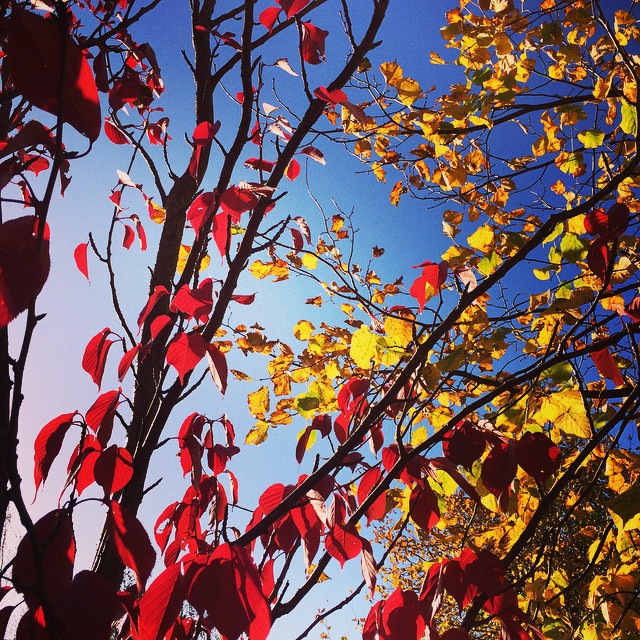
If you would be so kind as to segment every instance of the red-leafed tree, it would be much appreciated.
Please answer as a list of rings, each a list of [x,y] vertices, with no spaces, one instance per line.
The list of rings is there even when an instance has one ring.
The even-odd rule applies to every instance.
[[[509,0],[462,1],[442,18],[445,46],[430,61],[452,66],[451,87],[427,92],[379,47],[384,24],[395,19],[391,0],[246,0],[222,7],[213,0],[193,0],[170,19],[188,22],[193,51],[173,50],[171,23],[149,43],[138,38],[144,24],[162,10],[159,0],[1,2],[0,199],[0,528],[20,535],[15,548],[3,547],[0,630],[19,639],[267,639],[275,622],[302,606],[311,611],[300,639],[364,591],[374,598],[357,632],[366,640],[504,638],[631,638],[640,631],[637,418],[640,400],[638,386],[637,213],[640,209],[636,43],[640,38],[633,13],[594,2],[546,0],[517,7]],[[39,296],[51,272],[50,247],[61,225],[51,207],[83,155],[96,159],[103,143],[127,163],[104,200],[112,214],[102,242],[91,234],[72,251],[76,266],[86,280],[103,270],[112,313],[86,332],[81,366],[96,387],[85,408],[70,407],[30,434],[22,405],[40,401],[25,381],[43,316]],[[347,145],[380,181],[399,169],[390,203],[412,196],[442,203],[444,233],[453,243],[440,257],[426,241],[423,255],[400,268],[411,282],[384,277],[358,261],[357,218],[339,211],[300,216],[290,199],[303,191],[303,172],[322,171],[333,141]],[[57,506],[35,518],[18,465],[19,442],[32,436],[36,495],[67,467]],[[319,615],[308,604],[330,565],[360,564],[361,582]],[[297,294],[279,289],[292,274],[307,277],[306,304],[292,329],[270,339],[271,309],[291,307]],[[252,445],[300,474],[287,484],[238,469],[239,454]],[[103,515],[93,567],[85,568],[76,547],[89,503],[97,503]],[[180,63],[193,80],[193,92],[165,103],[162,70]],[[237,424],[229,396],[246,380],[251,426]],[[138,250],[148,257],[150,279],[134,283],[122,261]],[[183,485],[155,481],[154,470],[168,447]],[[291,424],[288,449],[270,450],[271,430]],[[394,589],[376,594],[376,574],[387,562]],[[148,526],[140,510],[161,492],[162,504]],[[266,280],[255,295],[244,288],[249,277]],[[238,369],[238,355],[248,356],[253,377]],[[407,557],[414,565],[406,579],[399,574]],[[212,391],[200,406],[199,389],[207,384]],[[262,295],[270,303],[253,318]],[[250,475],[251,498],[241,490]]]

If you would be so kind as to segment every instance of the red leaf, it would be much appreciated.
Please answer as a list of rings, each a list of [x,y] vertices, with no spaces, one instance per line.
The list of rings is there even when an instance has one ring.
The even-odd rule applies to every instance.
[[[323,165],[326,165],[326,161],[324,156],[322,152],[318,149],[311,146],[307,146],[300,151],[300,153],[306,155],[315,161]]]
[[[132,245],[135,239],[135,234],[132,228],[128,225],[124,223],[124,234],[122,243],[124,248],[129,249]]]
[[[410,518],[425,532],[429,531],[440,521],[440,515],[437,496],[429,484],[427,480],[419,480],[415,485],[411,493],[409,505],[410,505]]]
[[[337,400],[339,409],[342,413],[349,414],[365,400],[364,397],[368,390],[370,385],[370,378],[362,377],[353,377],[343,384],[338,394]]]
[[[302,37],[301,54],[305,62],[312,64],[318,64],[325,59],[325,41],[329,33],[322,29],[315,26],[310,22],[302,22]]]
[[[155,340],[160,333],[168,326],[172,324],[171,318],[167,315],[160,315],[153,320],[150,326],[150,333],[152,340]]]
[[[35,120],[31,120],[24,125],[12,138],[0,142],[0,158],[28,148],[36,147],[38,145],[44,146],[51,154],[55,153],[55,141],[50,131],[41,123]]]
[[[104,129],[105,133],[109,140],[115,144],[120,145],[130,144],[130,140],[122,130],[114,123],[109,119],[105,119],[104,124]]]
[[[129,67],[125,67],[123,75],[114,83],[109,93],[108,103],[111,108],[114,112],[119,110],[126,104],[136,107],[147,105],[152,101],[152,91],[142,82],[138,73]]]
[[[186,596],[186,582],[182,573],[182,567],[180,562],[169,566],[152,582],[141,598],[139,604],[139,640],[157,640],[164,637],[165,633],[171,626],[181,610]]]
[[[226,212],[219,212],[214,218],[212,231],[212,235],[217,246],[221,256],[225,256],[230,236],[229,223],[229,217]]]
[[[163,116],[157,123],[149,124],[146,129],[147,136],[151,144],[155,145],[164,144],[172,138],[167,133],[169,122],[169,118]]]
[[[267,601],[262,591],[262,584],[258,572],[248,551],[244,548],[223,543],[216,548],[206,566],[195,576],[188,594],[188,601],[202,614],[206,610],[211,623],[225,640],[236,640],[244,633],[253,640],[266,640],[271,627],[270,613]]]
[[[584,222],[585,228],[590,235],[599,236],[608,240],[617,238],[625,232],[628,226],[630,211],[626,205],[621,203],[614,203],[606,213],[601,208],[593,210],[586,215]]]
[[[357,491],[357,496],[358,504],[361,505],[381,478],[382,474],[381,470],[377,467],[372,467],[366,471],[360,480]],[[378,520],[383,518],[386,512],[386,491],[380,495],[366,511],[367,525],[373,520]]]
[[[311,426],[307,426],[301,434],[298,439],[296,447],[295,456],[297,463],[300,464],[304,456],[312,430],[313,430]]]
[[[294,15],[300,11],[308,4],[309,0],[276,0],[282,7],[286,13],[287,20]]]
[[[245,167],[270,173],[273,169],[276,163],[276,162],[264,160],[264,159],[252,157],[248,159],[244,162]]]
[[[0,224],[0,328],[4,327],[29,306],[31,302],[41,291],[48,277],[50,265],[49,252],[49,228],[46,224],[42,242],[39,248],[37,238],[38,223],[35,216],[24,216]]]
[[[65,510],[55,510],[48,513],[34,524],[33,535],[25,534],[18,546],[12,566],[12,577],[14,586],[23,596],[30,608],[34,609],[42,602],[50,603],[62,595],[71,583],[75,556],[75,546],[71,516]],[[39,572],[37,568],[33,543],[34,536],[41,554],[42,585],[38,579]]]
[[[119,403],[120,390],[113,390],[101,394],[86,413],[85,420],[88,427],[96,433],[100,442],[103,447],[107,444],[111,436],[115,412]]]
[[[137,344],[126,352],[123,356],[118,367],[118,373],[117,371],[118,380],[122,382],[129,370],[142,345]]]
[[[345,525],[336,523],[327,534],[325,540],[325,547],[327,552],[340,563],[342,568],[346,561],[356,557],[362,551],[362,541],[354,525]]]
[[[80,272],[84,275],[87,280],[89,280],[88,267],[87,250],[88,252],[88,243],[80,243],[74,251],[74,259],[77,267]]]
[[[36,438],[34,444],[34,474],[35,492],[37,493],[41,483],[45,482],[52,464],[59,453],[65,436],[78,411],[72,413],[62,414],[49,422],[41,429]]]
[[[97,439],[92,434],[87,434],[84,439],[82,451],[75,451],[70,461],[68,469],[70,473],[67,485],[71,485],[75,479],[75,488],[79,496],[87,487],[95,482],[94,471],[95,463],[102,451],[102,447]]]
[[[369,625],[373,624],[374,635],[363,635],[364,640],[373,640],[378,637],[387,640],[403,640],[424,637],[425,623],[420,613],[417,595],[412,591],[404,591],[398,587],[387,600],[380,603],[382,606],[377,610],[372,612],[374,616],[372,620],[368,619]]]
[[[243,305],[249,305],[253,303],[255,299],[256,294],[236,295],[232,295],[231,300]]]
[[[586,259],[588,265],[592,272],[603,281],[604,281],[611,259],[611,252],[607,244],[606,240],[599,236],[591,242]]]
[[[93,73],[82,51],[69,35],[63,35],[62,25],[53,20],[47,20],[35,14],[13,6],[9,22],[6,52],[12,80],[17,90],[34,105],[54,115],[62,115],[62,119],[94,142],[98,137],[102,126],[98,93]],[[63,86],[64,104],[60,105],[61,85]]]
[[[461,465],[470,471],[475,461],[479,459],[485,451],[486,445],[486,439],[483,433],[474,427],[472,422],[466,420],[458,424],[445,435],[442,444],[443,452],[446,458],[457,465]]]
[[[228,379],[228,369],[225,355],[218,348],[215,344],[209,344],[206,351],[209,368],[213,381],[223,396],[226,392]]]
[[[173,299],[170,305],[170,311],[183,313],[188,319],[195,318],[198,322],[205,323],[213,306],[213,282],[211,278],[207,278],[200,283],[198,289],[193,290],[187,285],[183,285]]]
[[[107,327],[89,341],[83,355],[82,364],[83,369],[89,374],[96,385],[100,388],[109,349],[115,341],[107,337],[113,332]]]
[[[513,441],[505,442],[499,441],[492,445],[491,451],[482,463],[481,478],[484,485],[499,501],[504,494],[508,496],[511,483],[515,479],[517,468],[515,449]]]
[[[281,503],[283,499],[293,491],[294,488],[291,484],[286,486],[281,483],[275,483],[266,489],[259,498],[259,504],[261,509],[265,516],[269,514],[273,510]]]
[[[100,575],[88,570],[83,570],[76,575],[68,588],[60,598],[53,603],[53,612],[57,622],[64,633],[58,635],[62,638],[91,638],[91,640],[109,640],[112,636],[112,627],[113,621],[119,618],[123,613],[121,604],[112,585]]]
[[[293,248],[296,255],[303,247],[304,242],[301,232],[297,229],[289,228],[292,237],[293,243]]]
[[[140,247],[142,251],[146,251],[147,247],[147,243],[146,234],[143,226],[138,216],[134,215],[132,218],[134,222],[137,235],[139,239]]]
[[[164,285],[157,285],[154,289],[149,298],[144,308],[140,313],[137,321],[139,329],[142,325],[159,300],[161,298],[169,293]]]
[[[608,348],[605,348],[597,351],[591,352],[591,357],[594,362],[599,373],[605,378],[612,381],[616,387],[624,385],[625,381],[619,369]]]
[[[187,212],[187,218],[195,232],[196,236],[198,236],[202,227],[210,223],[210,218],[216,206],[216,196],[215,192],[203,192],[195,198]]]
[[[94,466],[94,476],[95,480],[104,490],[106,495],[111,495],[117,492],[127,484],[133,475],[133,463],[131,455],[127,450],[116,445],[112,445],[101,453]]]
[[[181,383],[184,382],[184,376],[193,370],[205,355],[207,348],[207,344],[200,333],[196,332],[187,333],[181,332],[171,343],[167,349],[166,358],[166,362],[175,368],[179,375]]]
[[[252,192],[246,189],[242,189],[237,186],[230,186],[223,194],[220,201],[220,205],[222,209],[231,219],[232,223],[238,223],[240,219],[241,214],[255,207],[258,201],[257,196]]]
[[[259,19],[260,23],[268,30],[271,32],[281,10],[279,7],[269,7],[260,13]]]
[[[446,279],[448,268],[448,261],[443,261],[438,264],[429,261],[425,261],[419,265],[414,266],[413,268],[422,268],[421,276],[415,280],[410,289],[410,294],[419,302],[419,311],[422,311],[427,300],[440,290]],[[431,289],[426,289],[428,285]]]
[[[606,231],[608,226],[608,216],[603,208],[598,208],[586,214],[584,221],[584,225],[586,230],[590,235],[597,236],[607,232]]]
[[[111,509],[109,521],[112,537],[118,553],[124,565],[130,568],[134,572],[139,591],[142,591],[155,565],[156,555],[146,531],[138,519],[116,501],[111,501]]]
[[[193,139],[195,147],[189,165],[189,172],[193,178],[197,178],[198,174],[200,159],[203,147],[211,142],[219,130],[221,125],[219,121],[214,124],[207,122],[200,122],[195,128],[193,134]]]
[[[337,104],[341,103],[347,100],[347,95],[341,90],[337,89],[330,91],[324,86],[321,86],[314,90],[314,95],[318,98],[328,103],[334,108]]]
[[[290,181],[294,181],[298,177],[300,173],[300,166],[298,162],[293,158],[288,164],[285,170],[285,175]]]
[[[442,577],[442,584],[447,593],[456,600],[460,611],[468,605],[476,595],[478,590],[477,586],[470,581],[466,574],[466,566],[478,558],[471,549],[465,548],[459,557],[449,560],[444,566]]]
[[[625,306],[625,311],[627,315],[637,322],[640,321],[640,296],[636,296],[634,299]]]
[[[548,436],[541,432],[526,432],[516,444],[516,453],[517,463],[530,475],[540,482],[544,482],[558,471],[561,461],[561,452],[558,446],[554,444]]]

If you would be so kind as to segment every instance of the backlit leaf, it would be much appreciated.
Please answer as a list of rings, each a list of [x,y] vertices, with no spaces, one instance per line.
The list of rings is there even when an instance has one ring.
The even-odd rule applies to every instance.
[[[62,114],[62,118],[93,142],[98,138],[101,128],[100,104],[95,79],[83,52],[61,25],[19,7],[13,7],[9,21],[6,52],[13,82],[20,93],[37,107],[54,115]],[[61,85],[64,78],[64,103],[60,105]]]
[[[549,422],[566,434],[573,435],[583,438],[591,438],[591,428],[580,391],[576,390],[566,390],[551,394],[543,398],[540,408],[533,418],[540,424]]]

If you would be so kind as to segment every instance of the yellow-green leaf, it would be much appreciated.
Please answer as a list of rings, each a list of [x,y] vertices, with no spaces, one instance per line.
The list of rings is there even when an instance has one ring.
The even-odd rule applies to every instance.
[[[622,100],[621,111],[622,120],[620,125],[623,132],[630,135],[636,135],[637,129],[637,119],[636,108],[626,100]]]
[[[598,129],[589,129],[582,132],[578,133],[578,138],[585,148],[589,149],[594,148],[601,146],[604,140],[604,132]]]

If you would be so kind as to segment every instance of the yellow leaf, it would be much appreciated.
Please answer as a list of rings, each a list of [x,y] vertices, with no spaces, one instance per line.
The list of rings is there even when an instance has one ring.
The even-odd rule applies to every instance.
[[[251,414],[257,417],[264,416],[269,410],[270,405],[269,392],[267,386],[263,386],[255,392],[248,394],[248,403]]]
[[[289,270],[287,265],[283,260],[277,259],[275,262],[265,263],[259,260],[255,261],[249,268],[249,270],[257,279],[263,279],[269,276],[273,276],[277,282],[288,278]]]
[[[385,331],[390,339],[389,344],[395,346],[406,347],[413,339],[413,323],[409,320],[389,316],[385,318],[384,325]]]
[[[166,210],[162,207],[153,201],[150,198],[147,202],[149,215],[151,220],[156,223],[161,224],[165,221],[166,215]]]
[[[253,379],[252,377],[241,371],[233,369],[230,369],[231,372],[237,380],[244,381],[252,381]]]
[[[399,205],[401,195],[406,192],[406,188],[404,188],[402,181],[398,181],[394,186],[390,194],[390,202],[395,206]]]
[[[474,249],[483,253],[487,253],[493,246],[495,234],[493,229],[489,225],[485,224],[480,227],[471,235],[467,239],[469,246]]]
[[[404,79],[402,67],[395,62],[386,62],[380,65],[380,69],[385,78],[388,85],[392,86],[396,86]]]
[[[422,91],[418,82],[410,78],[405,78],[397,85],[398,94],[398,98],[405,106],[411,106],[416,100],[420,98]]]
[[[268,430],[269,428],[267,424],[263,422],[259,423],[249,431],[245,439],[245,444],[259,445],[267,439],[268,435]]]
[[[306,320],[300,320],[294,327],[293,331],[294,335],[298,340],[304,341],[308,341],[316,327],[312,323]]]
[[[181,244],[180,246],[177,264],[176,265],[176,269],[179,274],[182,274],[187,263],[187,261],[191,251],[191,246]],[[210,262],[210,258],[207,253],[202,259],[200,263],[199,271],[203,271],[209,266]]]
[[[350,355],[357,366],[363,369],[369,369],[371,365],[371,361],[379,362],[380,354],[380,345],[381,337],[374,334],[364,325],[353,334],[350,349]]]
[[[540,424],[550,422],[563,433],[584,438],[591,437],[591,426],[586,412],[581,394],[578,390],[566,390],[549,395],[543,399],[540,408],[533,417]]]
[[[302,258],[302,262],[305,267],[310,270],[314,270],[317,266],[318,262],[318,258],[315,254],[311,253],[304,253]]]

